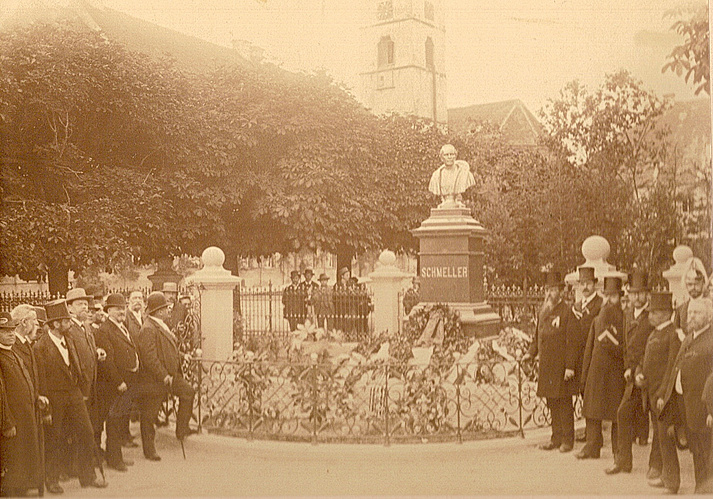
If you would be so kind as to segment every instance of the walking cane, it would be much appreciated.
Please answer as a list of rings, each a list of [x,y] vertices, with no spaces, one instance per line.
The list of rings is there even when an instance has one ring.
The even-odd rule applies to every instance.
[[[179,439],[181,446],[184,460],[186,460],[186,456],[184,444],[184,439]]]

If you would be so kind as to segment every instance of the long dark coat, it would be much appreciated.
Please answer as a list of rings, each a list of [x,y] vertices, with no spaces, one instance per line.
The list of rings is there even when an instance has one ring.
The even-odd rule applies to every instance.
[[[0,349],[0,369],[4,381],[9,413],[17,432],[15,436],[11,438],[0,437],[0,459],[3,475],[0,480],[4,488],[30,489],[40,487],[44,480],[44,467],[40,444],[40,432],[38,415],[36,409],[37,405],[37,392],[32,380],[31,375],[18,355],[11,350]]]
[[[582,369],[583,360],[590,328],[594,318],[598,315],[602,305],[603,300],[598,294],[585,306],[582,305],[582,301],[578,301],[572,308],[574,319],[573,328],[574,326],[575,362],[574,367],[575,375],[575,379],[578,383],[583,384]]]
[[[126,318],[124,324],[127,328],[133,341],[136,342],[139,333],[141,329],[142,325],[146,318],[142,316],[142,321],[140,324],[139,322],[131,311],[127,307],[126,314]]]
[[[655,404],[659,398],[664,399],[667,379],[672,371],[681,342],[676,331],[674,324],[670,322],[660,329],[654,328],[648,338],[643,359],[636,372],[644,375],[644,387],[648,396],[649,406],[658,417],[658,411]]]
[[[95,339],[92,332],[87,330],[84,324],[79,325],[72,319],[72,324],[68,334],[75,346],[83,378],[82,392],[85,397],[92,397],[97,373],[97,356]]]
[[[591,325],[583,362],[583,376],[585,380],[583,407],[583,414],[585,418],[616,421],[617,411],[625,389],[624,370],[624,344],[623,313],[619,305],[605,304]],[[611,340],[609,336],[601,336],[607,331],[615,340]]]
[[[664,400],[668,401],[675,388],[675,382],[679,372],[681,373],[681,382],[683,390],[683,399],[685,407],[685,416],[686,426],[696,432],[707,432],[706,421],[708,413],[703,397],[703,389],[706,380],[713,370],[713,326],[709,326],[706,331],[702,332],[694,340],[692,332],[688,334],[682,342],[675,361],[674,366],[667,380]]]
[[[576,361],[575,326],[575,319],[569,307],[562,300],[545,316],[541,316],[529,352],[533,357],[539,354],[539,372],[537,392],[537,396],[550,398],[561,397],[570,397],[578,392],[578,383],[574,379],[564,382],[564,373],[566,368],[573,369]]]
[[[181,377],[181,363],[177,341],[175,337],[167,332],[151,317],[147,317],[139,334],[137,347],[140,361],[143,381],[147,383],[164,386],[163,381],[168,374],[174,377]]]
[[[631,369],[632,380],[638,366],[642,363],[645,350],[648,338],[654,328],[650,323],[648,319],[648,310],[642,311],[638,318],[634,318],[634,311],[632,307],[628,307],[624,315],[625,338],[624,359],[624,369]]]

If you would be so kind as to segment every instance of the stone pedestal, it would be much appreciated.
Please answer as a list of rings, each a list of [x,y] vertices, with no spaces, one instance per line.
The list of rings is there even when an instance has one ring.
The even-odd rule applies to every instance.
[[[484,238],[487,232],[471,215],[469,208],[452,205],[442,206],[431,210],[431,216],[423,222],[420,227],[411,232],[420,240],[420,259],[421,301],[420,305],[442,303],[459,312],[463,329],[467,334],[480,337],[499,334],[500,317],[485,301],[483,278],[484,256]]]
[[[678,245],[673,252],[673,257],[675,264],[661,274],[668,282],[668,290],[672,293],[674,305],[677,306],[687,299],[687,292],[682,281],[682,277],[689,267],[688,262],[694,256],[691,248],[685,245]]]
[[[376,270],[368,275],[370,280],[369,285],[373,293],[374,310],[373,314],[374,328],[374,334],[378,335],[385,331],[395,333],[399,331],[399,309],[401,305],[399,297],[404,287],[404,282],[414,276],[403,272],[395,266],[396,256],[393,252],[386,250],[381,253],[376,266]]]
[[[210,360],[226,360],[231,357],[233,349],[233,289],[240,284],[241,279],[233,275],[223,267],[225,256],[222,250],[216,247],[210,247],[205,249],[202,255],[203,267],[187,279],[198,285],[200,290],[201,327],[203,358]]]
[[[610,245],[604,237],[596,235],[592,235],[585,239],[580,250],[586,261],[577,267],[590,267],[594,268],[595,276],[598,280],[596,286],[596,290],[600,292],[603,287],[604,277],[620,277],[624,283],[627,279],[627,275],[617,270],[615,266],[610,264],[606,260],[610,253]],[[573,287],[576,295],[576,300],[582,299],[578,268],[565,276],[565,283]]]
[[[181,279],[181,275],[174,271],[172,267],[173,259],[169,257],[163,257],[158,260],[157,265],[157,269],[153,274],[148,276],[148,278],[152,283],[152,291],[162,291],[164,283],[169,282],[178,283]]]

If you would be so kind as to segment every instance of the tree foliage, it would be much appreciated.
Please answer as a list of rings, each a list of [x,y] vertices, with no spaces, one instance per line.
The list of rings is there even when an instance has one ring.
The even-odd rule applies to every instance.
[[[667,12],[665,16],[676,19],[670,29],[684,37],[683,43],[675,47],[667,57],[668,61],[662,68],[662,72],[671,71],[679,76],[683,75],[686,82],[695,85],[695,94],[699,95],[703,91],[710,95],[710,67],[709,14],[707,2],[680,7]]]

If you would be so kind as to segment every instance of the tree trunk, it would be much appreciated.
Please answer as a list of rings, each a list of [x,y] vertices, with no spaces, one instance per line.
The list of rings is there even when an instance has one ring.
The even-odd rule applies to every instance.
[[[50,294],[54,295],[59,293],[63,296],[65,295],[68,289],[68,266],[55,264],[48,267],[48,285]]]
[[[345,267],[349,269],[351,275],[352,264],[355,254],[354,249],[345,245],[339,245],[337,249],[337,276],[340,269]]]

